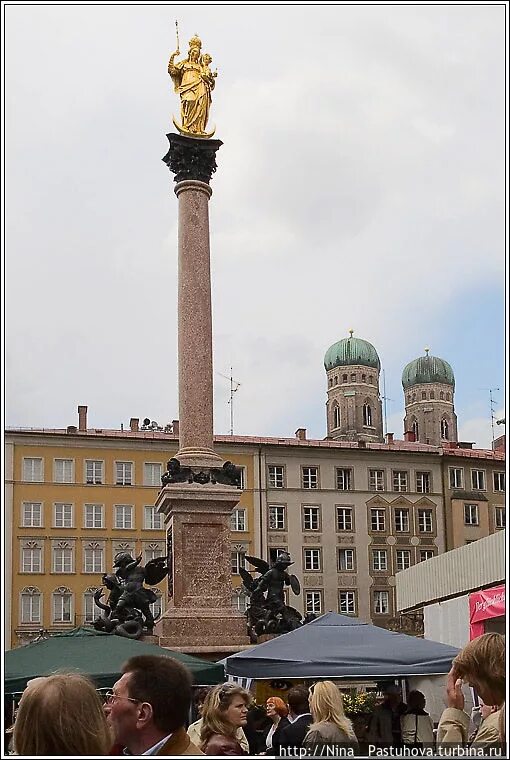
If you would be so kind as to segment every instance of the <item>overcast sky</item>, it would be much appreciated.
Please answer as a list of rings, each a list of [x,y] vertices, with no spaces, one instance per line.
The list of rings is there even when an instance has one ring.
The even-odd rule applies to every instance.
[[[389,430],[402,437],[402,368],[427,346],[455,369],[459,437],[490,446],[489,388],[495,388],[497,416],[504,414],[505,5],[287,5],[10,5],[5,6],[6,360],[6,422],[10,426],[59,427],[77,423],[76,405],[88,404],[90,426],[118,428],[133,416],[166,423],[178,416],[176,336],[177,208],[172,176],[162,161],[179,104],[167,72],[168,56],[175,48],[175,19],[179,20],[182,53],[195,32],[219,69],[210,120],[224,144],[218,154],[210,210],[213,293],[216,434],[229,432],[229,373],[242,384],[235,395],[235,433],[292,437],[297,427],[307,427],[310,438],[326,436],[324,352],[351,329],[375,345],[385,369]]]

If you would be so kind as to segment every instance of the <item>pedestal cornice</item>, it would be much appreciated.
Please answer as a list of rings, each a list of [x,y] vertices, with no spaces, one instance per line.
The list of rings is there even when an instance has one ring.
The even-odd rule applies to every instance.
[[[215,158],[216,152],[223,143],[219,140],[189,137],[172,133],[166,134],[170,144],[169,152],[162,159],[174,175],[177,183],[187,180],[194,180],[208,184],[217,167]]]

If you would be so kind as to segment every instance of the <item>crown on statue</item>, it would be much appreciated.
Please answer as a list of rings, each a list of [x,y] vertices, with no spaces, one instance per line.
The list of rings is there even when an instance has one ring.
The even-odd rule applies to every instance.
[[[195,34],[190,40],[189,43],[189,49],[196,48],[199,50],[201,49],[202,43],[199,37]]]

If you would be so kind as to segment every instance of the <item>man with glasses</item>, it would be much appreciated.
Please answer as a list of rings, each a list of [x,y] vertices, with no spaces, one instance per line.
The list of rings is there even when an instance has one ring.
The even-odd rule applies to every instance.
[[[161,656],[144,655],[133,657],[125,663],[122,669],[123,675],[115,684],[112,691],[107,694],[104,707],[108,722],[113,732],[115,744],[124,748],[124,754],[136,756],[147,755],[171,756],[184,755],[203,755],[201,751],[188,737],[185,728],[191,701],[192,676],[186,667],[171,658]]]

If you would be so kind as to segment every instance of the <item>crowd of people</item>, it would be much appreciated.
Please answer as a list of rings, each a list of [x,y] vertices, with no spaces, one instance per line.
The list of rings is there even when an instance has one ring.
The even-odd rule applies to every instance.
[[[158,656],[137,656],[124,663],[121,676],[103,701],[91,680],[77,673],[62,673],[30,680],[23,694],[12,730],[10,754],[25,756],[188,755],[232,756],[255,755],[283,756],[326,755],[332,746],[347,748],[354,754],[364,753],[367,745],[359,742],[351,720],[345,715],[341,691],[331,680],[319,681],[309,688],[298,684],[289,689],[285,700],[273,696],[268,698],[263,708],[254,706],[251,694],[236,684],[227,683],[199,691],[194,695],[198,720],[188,725],[193,693],[192,676],[186,667],[171,658]],[[401,689],[394,683],[386,685],[383,702],[374,709],[365,741],[378,747],[429,747],[436,743],[488,748],[505,743],[505,639],[500,634],[488,633],[470,642],[453,661],[446,688],[446,706],[436,731],[427,710],[425,697],[419,690],[410,691],[404,704]],[[472,686],[479,698],[479,720],[476,724],[464,710],[463,683]]]

